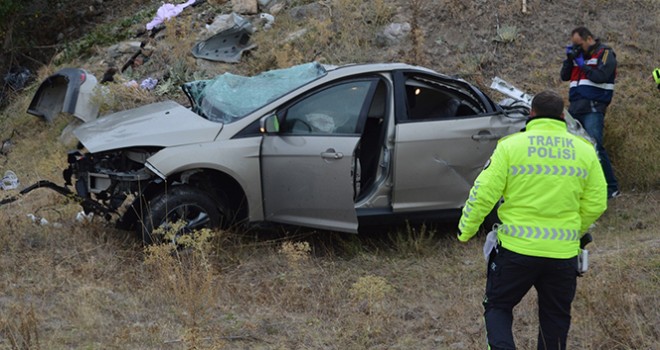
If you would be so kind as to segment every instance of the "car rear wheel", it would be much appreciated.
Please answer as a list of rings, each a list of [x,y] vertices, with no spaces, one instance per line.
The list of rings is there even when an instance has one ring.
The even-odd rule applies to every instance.
[[[142,218],[142,238],[145,244],[161,243],[166,241],[163,233],[175,228],[176,232],[169,232],[167,239],[175,244],[177,239],[183,235],[187,235],[204,228],[216,228],[226,226],[229,222],[230,216],[228,207],[225,201],[215,198],[198,188],[186,185],[181,185],[169,189],[165,192],[154,197],[149,203],[149,209]]]

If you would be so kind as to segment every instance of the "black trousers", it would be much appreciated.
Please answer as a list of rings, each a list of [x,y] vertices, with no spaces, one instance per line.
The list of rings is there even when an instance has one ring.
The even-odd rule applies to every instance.
[[[538,315],[539,321],[538,350],[565,350],[567,337],[571,319],[571,304],[575,296],[577,275],[577,257],[566,259],[557,259],[526,256],[499,247],[499,253],[489,262],[485,297],[483,302],[488,344],[491,350],[514,350],[515,346],[512,331],[513,316],[512,311],[533,285],[538,293]]]

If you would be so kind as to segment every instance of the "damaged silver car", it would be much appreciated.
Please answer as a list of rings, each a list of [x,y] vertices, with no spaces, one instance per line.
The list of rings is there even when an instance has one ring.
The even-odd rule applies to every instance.
[[[137,228],[146,242],[152,242],[154,229],[182,219],[187,230],[243,224],[275,223],[346,232],[357,232],[361,226],[413,218],[435,220],[459,214],[472,184],[495,147],[498,139],[523,128],[529,111],[525,104],[499,105],[470,83],[420,67],[403,64],[368,64],[331,67],[310,63],[290,68],[271,71],[252,77],[225,74],[215,79],[185,84],[183,88],[192,103],[190,109],[170,100],[101,117],[83,124],[73,132],[80,142],[80,149],[69,154],[69,166],[64,173],[67,184],[74,186],[86,211],[118,213],[120,228]]]

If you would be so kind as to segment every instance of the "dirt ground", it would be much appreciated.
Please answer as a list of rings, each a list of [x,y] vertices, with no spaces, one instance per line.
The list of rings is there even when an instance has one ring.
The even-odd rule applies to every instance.
[[[439,0],[423,2],[430,11],[423,11],[422,25],[426,34],[427,55],[433,68],[450,72],[462,72],[478,76],[488,77],[498,75],[513,82],[522,82],[521,88],[528,88],[535,93],[541,88],[565,88],[557,77],[564,55],[564,47],[569,43],[570,33],[573,28],[584,25],[605,42],[615,49],[621,71],[634,70],[637,78],[648,76],[658,57],[656,48],[660,41],[657,34],[660,30],[660,21],[657,15],[646,16],[645,13],[656,13],[660,8],[658,1],[599,1],[595,2],[566,0],[544,1],[528,1],[528,14],[521,13],[521,1],[468,1]],[[508,27],[515,27],[518,33],[513,42],[502,42],[502,38],[498,38],[498,27],[502,29]],[[476,66],[469,68],[469,62]]]
[[[73,220],[80,207],[64,198],[46,191],[36,191],[0,212],[0,349],[482,349],[484,336],[481,301],[485,279],[480,236],[465,246],[453,240],[455,223],[433,231],[386,229],[365,237],[331,235],[320,237],[315,232],[292,232],[266,237],[261,232],[217,233],[210,251],[201,250],[188,255],[173,254],[164,247],[144,249],[130,233],[119,231],[97,218],[91,224]],[[619,78],[607,125],[607,138],[615,168],[625,186],[623,196],[613,201],[593,232],[591,272],[579,280],[569,348],[630,350],[659,348],[660,311],[659,234],[658,150],[660,97],[647,76],[660,62],[657,50],[660,45],[660,2],[655,0],[528,0],[528,13],[521,13],[521,0],[434,0],[422,1],[384,0],[394,10],[390,22],[412,21],[411,14],[417,12],[423,54],[418,63],[441,72],[462,77],[486,89],[494,75],[501,77],[534,94],[548,87],[567,94],[568,85],[559,80],[559,70],[571,29],[584,24],[615,49],[619,63]],[[67,120],[63,117],[50,126],[24,113],[30,96],[22,96],[22,100],[0,113],[2,140],[18,129],[14,151],[2,159],[4,168],[16,170],[25,185],[44,178],[61,183],[67,148],[56,141]],[[43,25],[25,31],[41,39],[30,49],[14,56],[25,64],[48,63],[57,49],[57,34],[66,32],[64,41],[80,38],[97,24],[113,22],[149,6],[155,9],[161,0],[113,0],[47,1],[52,10],[41,18]],[[534,293],[529,295],[515,312],[514,332],[520,348],[535,348],[537,325]],[[369,61],[403,61],[415,47],[409,39],[393,46],[367,46]],[[106,68],[100,55],[75,61],[98,73]],[[239,65],[222,65],[222,70],[249,71],[255,63],[249,59]],[[36,226],[25,214],[42,215],[57,225]],[[313,2],[290,0],[291,6]],[[191,12],[209,11],[204,4]]]

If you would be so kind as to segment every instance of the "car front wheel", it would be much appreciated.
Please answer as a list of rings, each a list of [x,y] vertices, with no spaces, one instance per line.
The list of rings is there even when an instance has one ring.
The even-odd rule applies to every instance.
[[[159,243],[164,242],[165,238],[175,244],[179,237],[190,234],[197,230],[205,228],[216,228],[228,223],[230,217],[228,208],[224,201],[211,196],[198,188],[186,185],[181,185],[170,188],[165,192],[154,197],[149,203],[149,209],[142,218],[142,238],[145,244]],[[167,232],[173,229],[177,232]]]

